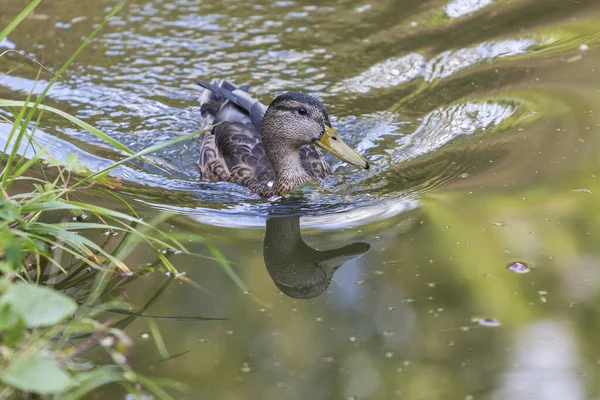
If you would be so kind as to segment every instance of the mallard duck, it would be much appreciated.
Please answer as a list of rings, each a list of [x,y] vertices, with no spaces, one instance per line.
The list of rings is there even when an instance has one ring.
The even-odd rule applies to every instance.
[[[264,261],[269,274],[278,288],[287,295],[294,298],[307,299],[316,297],[323,293],[329,286],[334,273],[346,263],[361,256],[370,249],[370,245],[366,243],[353,243],[340,248],[323,251],[319,251],[308,246],[301,237],[299,217],[269,218],[266,223],[266,230],[264,242]]]
[[[370,164],[367,160],[343,142],[332,126],[324,105],[314,97],[300,92],[287,92],[275,98],[268,107],[249,95],[246,88],[239,88],[225,80],[210,82],[196,81],[205,89],[200,100],[200,108],[205,124],[214,127],[202,135],[199,165],[200,180],[216,182],[223,181],[233,182],[244,186],[262,197],[270,197],[290,192],[299,186],[311,182],[319,182],[332,172],[316,145],[349,163],[368,169]]]

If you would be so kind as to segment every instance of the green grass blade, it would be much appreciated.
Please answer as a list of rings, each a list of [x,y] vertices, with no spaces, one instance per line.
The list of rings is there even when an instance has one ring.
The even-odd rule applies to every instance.
[[[168,140],[151,146],[137,153],[115,163],[110,166],[103,169],[83,179],[72,187],[75,188],[83,183],[88,182],[98,177],[103,176],[107,174],[112,170],[121,165],[135,159],[140,158],[148,154],[150,154],[181,142],[188,140],[197,135],[203,131],[197,131]]]
[[[7,25],[7,27],[0,32],[0,42],[6,38],[32,11],[41,3],[41,0],[33,0],[25,9]]]
[[[124,310],[108,309],[106,312],[138,318],[152,319],[156,320],[177,321],[186,322],[209,321],[219,321],[228,320],[228,318],[195,316],[197,317],[189,316],[165,316],[145,315]]]
[[[155,321],[151,319],[148,322],[149,327],[159,353],[163,359],[169,358],[169,354],[165,343],[161,333]]]
[[[136,153],[135,152],[103,132],[93,126],[78,118],[60,110],[49,106],[22,101],[4,99],[0,99],[0,107],[22,107],[31,108],[35,107],[38,109],[53,113],[62,117],[90,133],[98,138],[120,150],[132,155]]]

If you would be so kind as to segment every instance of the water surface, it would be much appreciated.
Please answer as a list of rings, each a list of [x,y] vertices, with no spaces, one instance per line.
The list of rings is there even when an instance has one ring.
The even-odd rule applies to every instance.
[[[126,182],[118,192],[133,202],[147,219],[165,210],[175,213],[164,229],[203,235],[231,261],[235,275],[223,270],[215,260],[176,254],[170,259],[196,286],[186,285],[158,270],[131,281],[120,294],[138,310],[159,290],[165,290],[145,313],[154,316],[201,316],[223,319],[212,321],[156,320],[172,359],[162,360],[145,319],[138,319],[126,329],[136,343],[131,363],[143,373],[184,381],[190,389],[175,398],[198,399],[594,399],[599,397],[600,350],[596,347],[600,280],[600,164],[600,50],[600,4],[591,0],[449,0],[346,0],[321,6],[307,1],[139,0],[130,2],[50,91],[46,103],[82,118],[135,150],[198,129],[201,122],[194,79],[226,78],[249,87],[263,102],[286,90],[302,90],[322,98],[340,135],[375,164],[367,174],[332,159],[335,171],[322,188],[308,188],[301,198],[264,201],[233,185],[198,183],[195,165],[199,142],[197,138],[154,154],[153,160],[163,169],[136,161],[114,172]],[[57,70],[115,2],[58,0],[43,3],[0,47],[33,56],[51,70]],[[48,114],[36,137],[58,159],[74,151],[91,170],[100,168],[123,155],[76,127]],[[51,77],[31,62],[11,51],[0,58],[0,98],[23,99],[28,92],[40,93]],[[0,25],[4,26],[25,4],[20,0],[0,0]],[[141,270],[156,257],[142,249],[127,262]],[[110,388],[98,398],[123,396],[118,388]],[[7,139],[8,127],[0,123],[0,146]],[[196,243],[190,250],[207,255],[206,246]]]

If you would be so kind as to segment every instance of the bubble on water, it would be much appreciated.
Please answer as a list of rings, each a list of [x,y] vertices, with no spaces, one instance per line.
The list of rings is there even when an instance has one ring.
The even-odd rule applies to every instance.
[[[150,334],[148,332],[144,332],[139,336],[143,339],[147,339],[150,338]]]
[[[259,310],[259,311],[264,313],[265,312],[268,310],[264,307],[261,307]]]
[[[323,320],[323,318],[321,317],[316,317],[316,321],[318,322],[322,322]]]
[[[498,221],[493,223],[495,224],[493,225],[498,226],[505,226],[505,223]]]
[[[242,368],[239,370],[244,373],[248,373],[251,372],[251,368],[250,368],[248,363],[243,363]]]
[[[357,338],[353,336],[348,339],[352,342],[356,342],[357,340]]]
[[[472,322],[476,323],[481,326],[488,327],[497,327],[502,326],[502,323],[494,319],[490,318],[480,318],[474,317],[476,318],[472,318]]]
[[[506,268],[513,272],[519,274],[526,274],[532,271],[531,270],[531,269],[526,262],[516,261],[517,262],[510,263]]]
[[[386,358],[393,358],[395,354],[392,352],[386,352],[385,355]]]
[[[589,45],[585,44],[581,44],[579,47],[579,49],[581,52],[585,52],[589,50]]]

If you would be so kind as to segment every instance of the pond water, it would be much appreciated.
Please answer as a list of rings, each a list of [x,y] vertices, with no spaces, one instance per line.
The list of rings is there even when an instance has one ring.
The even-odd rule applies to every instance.
[[[235,185],[197,182],[198,138],[159,152],[152,158],[163,170],[139,161],[114,172],[125,180],[120,192],[148,219],[163,210],[174,213],[165,229],[201,235],[231,263],[231,271],[210,258],[177,254],[169,259],[196,285],[188,285],[159,271],[145,274],[123,286],[121,296],[150,316],[218,318],[206,321],[161,319],[155,321],[171,357],[165,360],[157,349],[148,319],[138,318],[125,330],[137,343],[130,360],[140,372],[185,382],[189,389],[173,396],[188,399],[575,399],[599,399],[600,349],[596,346],[600,315],[600,3],[595,0],[345,0],[321,6],[309,1],[131,0],[52,89],[45,103],[80,117],[135,150],[198,129],[201,122],[194,79],[225,78],[246,86],[265,103],[286,90],[302,90],[322,98],[340,135],[375,164],[367,173],[332,159],[335,171],[322,188],[306,188],[303,197],[275,201],[259,200]],[[116,2],[55,0],[42,3],[0,47],[0,53],[14,49],[35,58],[56,71]],[[40,144],[49,146],[55,159],[73,151],[93,170],[123,156],[87,133],[49,114],[37,132]],[[52,75],[43,71],[36,85],[38,66],[12,52],[0,57],[0,98],[23,99],[28,92],[40,93]],[[0,27],[21,11],[26,1],[0,0]],[[127,262],[140,268],[156,260],[154,254],[142,249]],[[108,388],[97,398],[123,398],[120,388]],[[190,251],[210,255],[205,244],[195,244]],[[7,139],[7,125],[0,123],[0,145]]]

